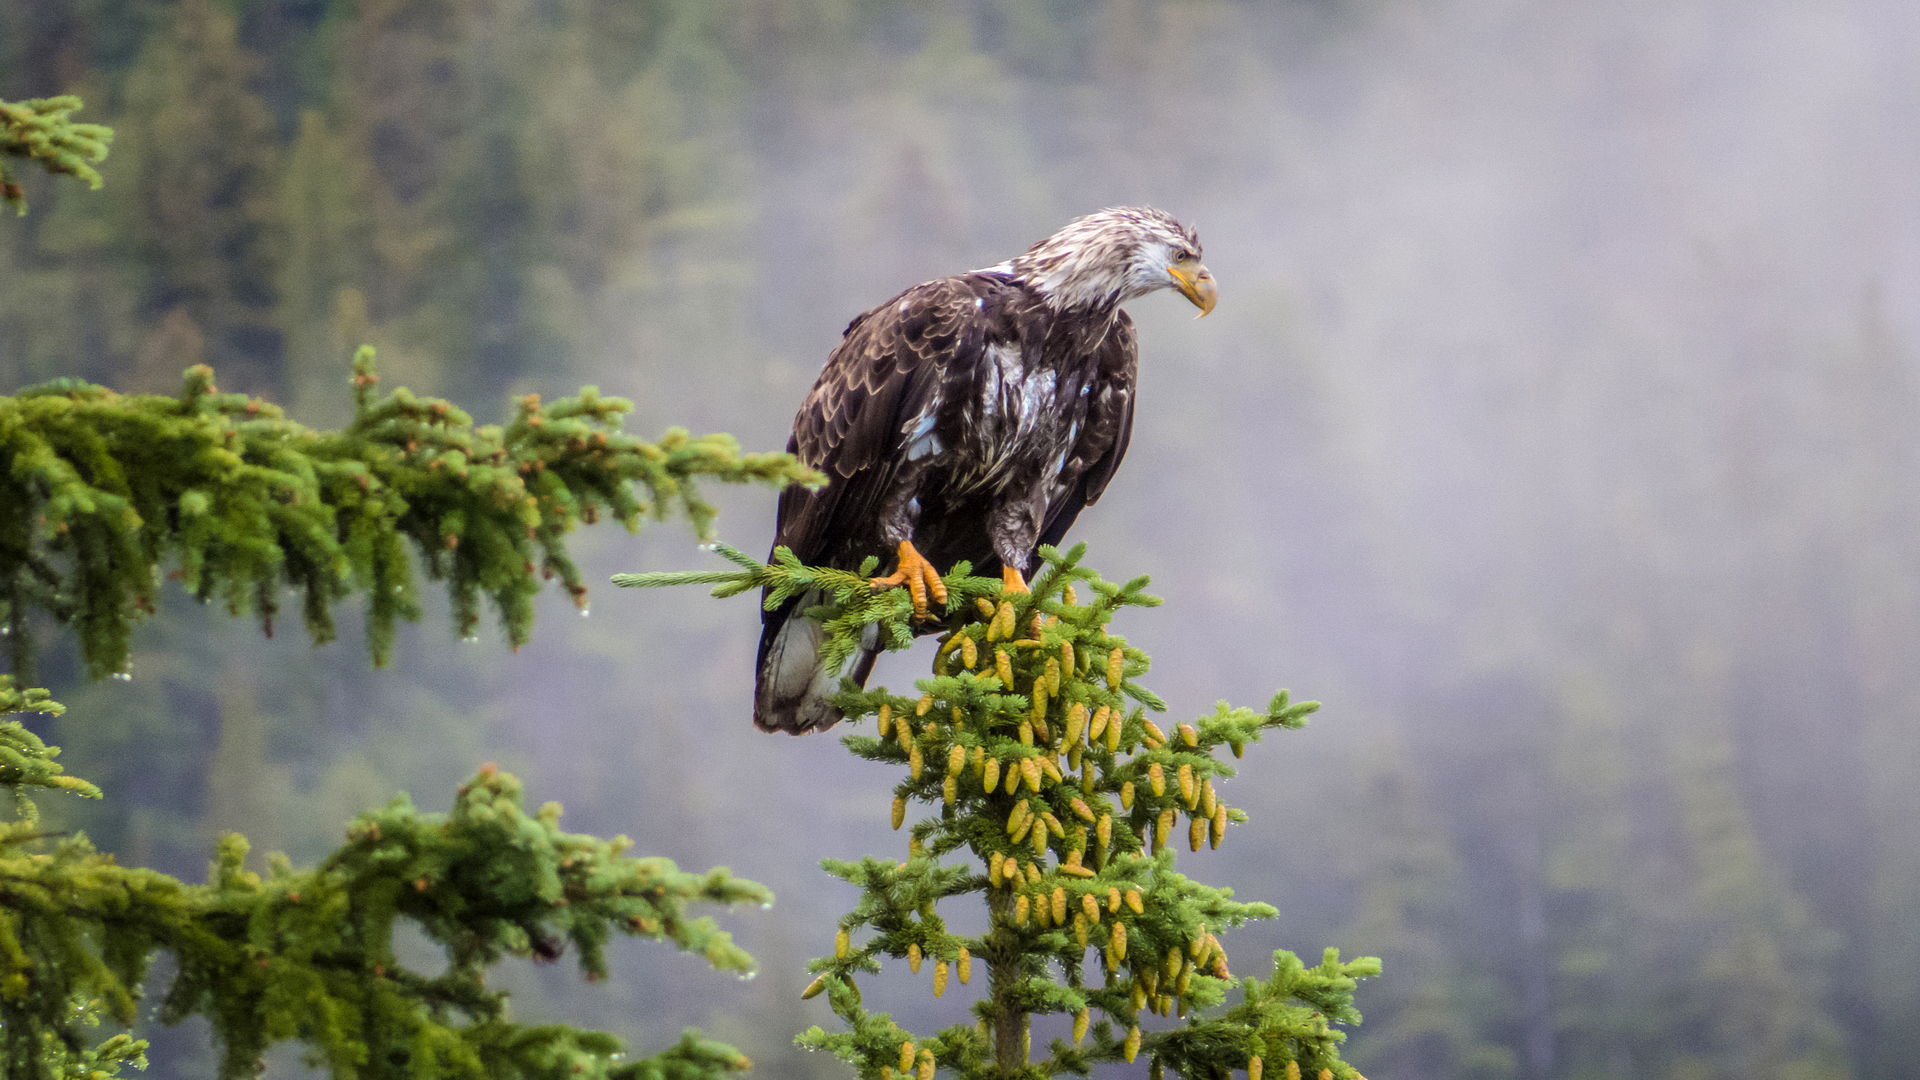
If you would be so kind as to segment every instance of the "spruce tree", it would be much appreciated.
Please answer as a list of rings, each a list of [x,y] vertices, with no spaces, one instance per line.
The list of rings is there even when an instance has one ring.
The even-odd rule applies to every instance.
[[[750,1065],[738,1051],[689,1031],[669,1050],[635,1059],[611,1035],[560,1025],[514,1024],[504,993],[486,986],[487,968],[507,956],[554,960],[570,945],[588,979],[606,975],[605,948],[616,933],[670,942],[725,970],[751,972],[753,960],[690,904],[770,903],[771,892],[724,869],[684,873],[668,860],[625,855],[631,841],[563,833],[557,802],[527,813],[518,781],[488,764],[462,788],[450,814],[419,814],[405,795],[351,823],[342,847],[306,872],[271,854],[265,878],[244,868],[249,844],[235,833],[222,838],[203,886],[118,863],[80,836],[43,832],[36,792],[103,797],[95,785],[65,774],[51,748],[17,720],[0,721],[0,784],[11,796],[11,815],[0,823],[0,1075],[38,1080],[95,1080],[145,1065],[146,1044],[125,1031],[96,1040],[102,1022],[130,1025],[155,957],[166,952],[175,970],[158,1015],[164,1024],[203,1016],[222,1048],[221,1077],[255,1076],[269,1046],[293,1040],[334,1077],[604,1078],[639,1080],[714,1078]],[[713,513],[694,485],[699,476],[782,485],[815,477],[786,454],[742,455],[732,438],[671,431],[654,443],[618,431],[628,403],[593,390],[551,405],[523,397],[509,425],[477,428],[456,406],[398,390],[379,395],[371,350],[362,348],[353,365],[354,421],[341,432],[314,432],[258,398],[219,392],[204,364],[188,369],[181,395],[127,395],[71,378],[0,398],[0,618],[17,672],[30,667],[34,616],[77,629],[81,655],[93,675],[124,672],[132,622],[154,612],[165,568],[200,598],[257,615],[270,634],[283,587],[302,592],[304,621],[317,641],[331,637],[333,604],[365,593],[374,661],[388,656],[394,618],[418,616],[408,541],[434,578],[447,580],[460,633],[472,632],[482,596],[492,599],[511,644],[525,642],[541,580],[556,576],[581,605],[587,593],[564,542],[571,529],[607,514],[636,529],[646,516],[684,515],[704,535]],[[0,104],[0,151],[91,182],[111,132],[69,122],[76,98]],[[443,950],[441,973],[416,972],[397,959],[393,936],[404,919]],[[63,711],[47,694],[0,674],[0,714]]]
[[[861,888],[861,900],[838,924],[832,956],[814,960],[807,998],[824,993],[846,1030],[805,1032],[800,1045],[835,1052],[868,1080],[949,1073],[979,1080],[1082,1074],[1099,1063],[1147,1059],[1151,1075],[1218,1076],[1357,1077],[1338,1055],[1342,1026],[1360,1021],[1351,999],[1357,979],[1379,973],[1373,958],[1343,962],[1334,948],[1313,968],[1283,949],[1266,978],[1235,978],[1217,932],[1277,913],[1176,872],[1174,847],[1215,848],[1245,815],[1229,807],[1215,784],[1235,773],[1217,752],[1239,753],[1273,729],[1300,727],[1317,705],[1277,694],[1264,711],[1227,706],[1166,731],[1147,715],[1167,706],[1138,682],[1149,659],[1107,628],[1121,608],[1156,605],[1142,577],[1117,586],[1081,565],[1083,544],[1064,554],[1043,546],[1045,565],[1026,594],[1004,594],[1000,580],[974,577],[964,562],[947,575],[948,609],[930,677],[916,682],[917,697],[844,684],[837,701],[852,724],[871,717],[877,730],[842,739],[854,755],[907,770],[895,789],[890,820],[900,830],[916,802],[934,808],[910,827],[905,860],[825,861],[826,871]],[[622,574],[614,582],[631,587],[713,582],[717,596],[764,588],[769,608],[812,588],[832,598],[813,612],[827,627],[826,662],[837,669],[871,625],[892,649],[912,643],[911,605],[905,590],[871,591],[872,564],[853,572],[803,566],[782,548],[768,566],[722,547],[738,572]],[[974,1007],[975,1021],[920,1036],[863,1007],[859,981],[885,958],[903,959],[916,974],[930,963],[933,994],[984,974],[989,996]],[[987,908],[990,930],[976,937],[951,932],[939,908],[970,897]],[[1073,1033],[1034,1057],[1032,1018],[1070,1016]],[[1155,1023],[1142,1013],[1185,1021]]]

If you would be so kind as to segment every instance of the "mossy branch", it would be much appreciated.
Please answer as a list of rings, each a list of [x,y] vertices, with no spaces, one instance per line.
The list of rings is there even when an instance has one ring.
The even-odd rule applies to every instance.
[[[224,1046],[221,1077],[254,1076],[261,1053],[278,1042],[301,1041],[313,1062],[340,1077],[370,1073],[474,1078],[715,1077],[748,1065],[738,1052],[691,1034],[658,1057],[630,1061],[612,1036],[559,1026],[522,1026],[507,1020],[505,993],[486,987],[486,967],[507,956],[554,960],[571,944],[588,979],[605,976],[605,946],[616,935],[655,939],[698,954],[720,969],[750,973],[753,963],[710,918],[689,915],[691,904],[770,904],[772,893],[723,869],[688,874],[666,859],[628,857],[625,837],[604,840],[560,830],[558,803],[528,814],[516,779],[489,766],[462,787],[450,814],[419,814],[405,797],[354,821],[345,846],[310,871],[298,872],[276,855],[265,878],[244,869],[248,843],[236,834],[222,839],[205,885],[190,886],[151,870],[122,867],[78,836],[43,838],[25,816],[0,828],[0,1075],[33,1079],[114,1074],[113,1065],[133,1063],[145,1047],[122,1034],[90,1048],[87,1030],[103,1018],[130,1024],[151,958],[166,950],[178,968],[161,1010],[164,1023],[205,1015]],[[404,918],[442,948],[448,966],[437,976],[409,970],[394,957],[394,928]],[[65,787],[49,749],[32,740],[24,770],[0,772],[0,785]],[[0,708],[56,709],[39,691],[18,692],[0,676]]]
[[[286,586],[300,593],[303,622],[316,643],[333,640],[333,605],[356,593],[368,598],[367,644],[376,665],[389,658],[396,620],[421,614],[409,549],[420,554],[429,577],[448,584],[457,634],[474,634],[483,598],[492,603],[511,646],[527,642],[542,579],[556,577],[583,610],[588,592],[564,540],[577,527],[608,514],[636,532],[644,519],[684,515],[704,538],[713,515],[696,482],[818,483],[822,478],[786,454],[743,453],[731,435],[692,436],[677,427],[651,443],[619,430],[630,403],[585,387],[578,396],[543,405],[535,395],[522,398],[506,426],[478,426],[457,406],[400,389],[378,395],[373,349],[361,348],[353,363],[355,419],[341,432],[314,432],[259,398],[219,392],[207,367],[190,368],[180,396],[127,395],[75,380],[61,380],[0,399],[0,626],[9,636],[13,669],[24,676],[31,668],[33,611],[77,629],[86,666],[95,678],[125,669],[133,620],[153,610],[164,566],[202,601],[221,600],[233,614],[253,613],[271,635]]]
[[[96,190],[103,184],[100,174],[90,165],[106,158],[113,136],[112,129],[102,125],[72,122],[69,115],[83,107],[78,96],[65,95],[56,97],[15,102],[0,101],[0,200],[15,208],[18,214],[26,213],[25,197],[6,159],[13,156],[37,161],[51,174],[72,176]]]

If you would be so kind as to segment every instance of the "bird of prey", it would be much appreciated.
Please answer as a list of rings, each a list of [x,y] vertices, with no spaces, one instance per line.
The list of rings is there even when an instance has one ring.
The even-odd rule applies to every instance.
[[[946,601],[940,570],[967,559],[979,574],[1001,573],[1006,591],[1024,591],[1040,544],[1058,544],[1081,510],[1100,498],[1127,448],[1132,424],[1137,357],[1136,330],[1120,304],[1164,288],[1176,289],[1205,314],[1214,308],[1217,290],[1194,231],[1160,210],[1122,206],[1080,217],[1007,263],[917,285],[852,320],[796,416],[787,450],[830,478],[820,490],[788,488],[779,499],[775,546],[786,545],[804,564],[856,569],[869,555],[894,568],[872,585],[908,587],[917,617],[927,618],[927,600]],[[799,734],[831,727],[843,715],[828,700],[839,686],[819,662],[825,629],[804,613],[822,598],[813,590],[763,613],[753,717],[759,729]],[[881,646],[875,627],[854,656],[850,677],[863,686]]]

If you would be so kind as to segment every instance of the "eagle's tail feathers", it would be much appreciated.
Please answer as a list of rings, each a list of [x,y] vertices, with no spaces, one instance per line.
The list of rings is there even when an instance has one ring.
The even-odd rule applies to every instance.
[[[770,628],[762,646],[755,691],[754,722],[763,731],[784,731],[796,735],[825,730],[839,721],[844,714],[828,700],[840,690],[840,675],[828,673],[820,658],[825,636],[823,624],[800,613],[821,602],[817,592],[810,592],[794,603],[777,629]],[[868,629],[853,660],[851,674],[856,684],[864,686],[879,650],[877,626]]]

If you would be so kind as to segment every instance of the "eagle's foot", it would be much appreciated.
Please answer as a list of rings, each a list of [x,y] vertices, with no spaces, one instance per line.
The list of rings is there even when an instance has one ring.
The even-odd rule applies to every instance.
[[[898,559],[896,571],[889,576],[871,579],[870,585],[877,590],[905,585],[909,591],[915,617],[922,620],[929,619],[928,601],[929,597],[943,604],[947,602],[948,596],[946,587],[937,569],[914,548],[910,541],[902,541],[898,547]]]
[[[1003,594],[1029,593],[1030,590],[1020,570],[1014,567],[1003,564]]]

